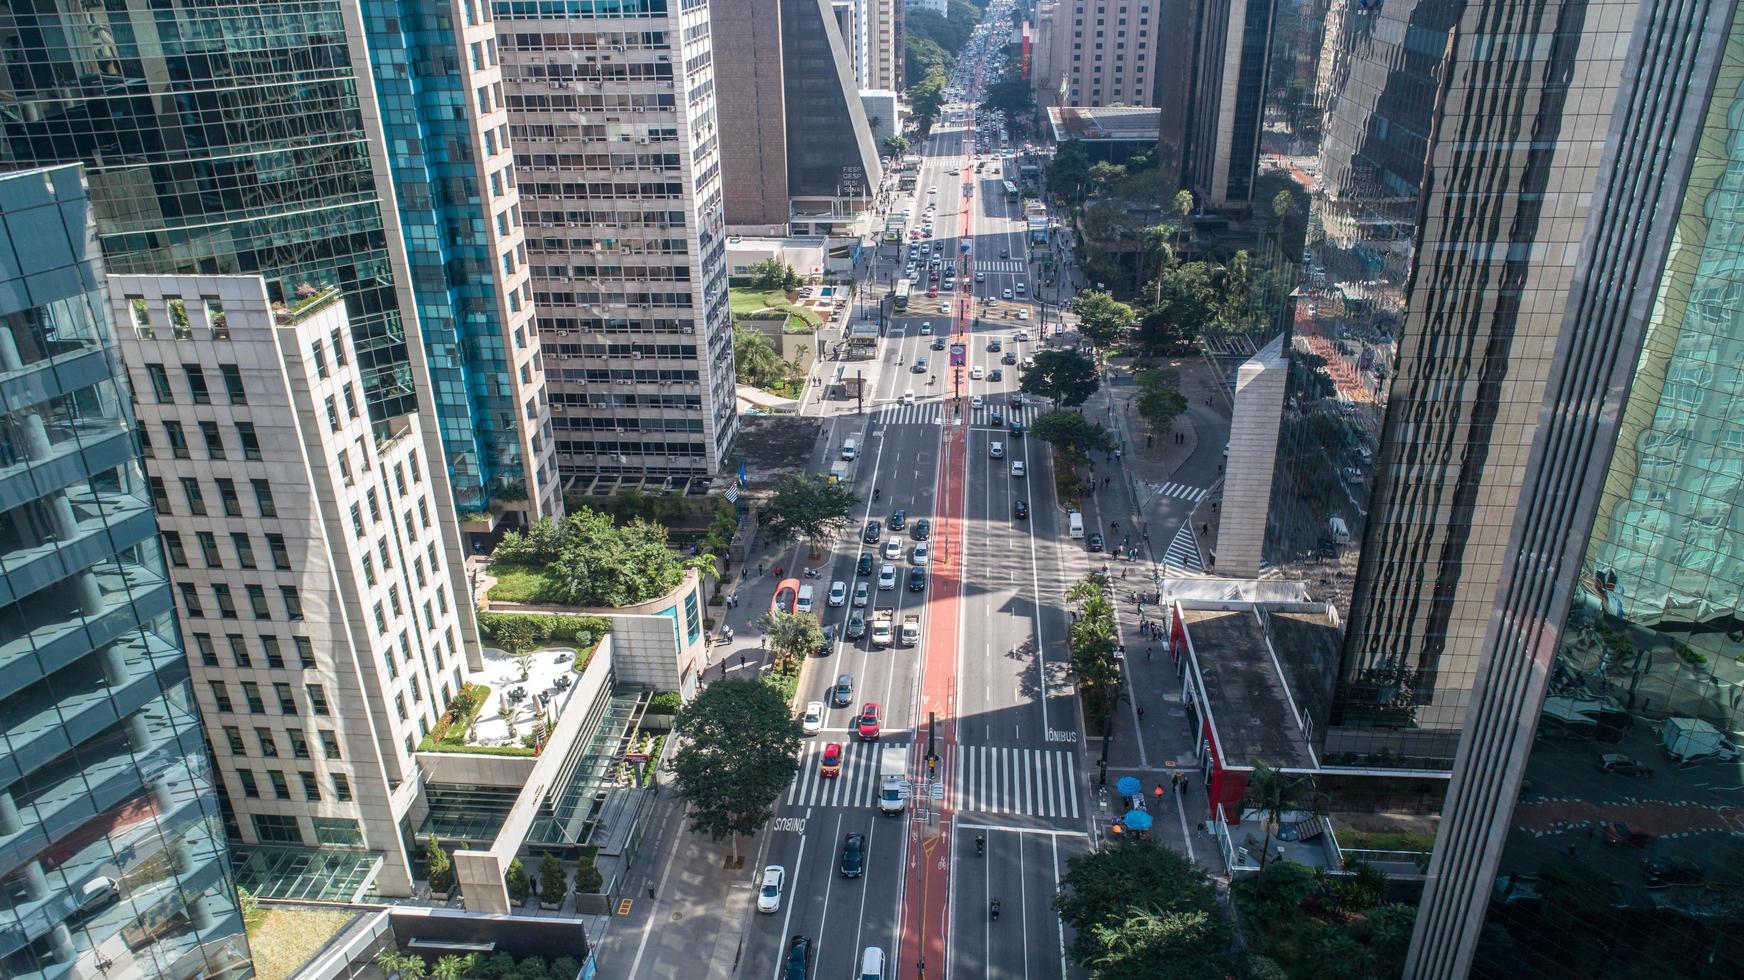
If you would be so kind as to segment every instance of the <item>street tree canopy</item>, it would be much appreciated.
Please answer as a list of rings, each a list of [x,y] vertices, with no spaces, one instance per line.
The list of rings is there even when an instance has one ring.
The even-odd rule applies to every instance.
[[[1189,859],[1169,848],[1142,841],[1124,840],[1069,860],[1061,894],[1054,901],[1062,920],[1076,932],[1067,954],[1096,980],[1215,980],[1236,973],[1227,952],[1231,933],[1210,881]]]
[[[1078,316],[1078,331],[1099,348],[1107,347],[1125,338],[1137,323],[1138,317],[1133,308],[1127,304],[1120,302],[1107,292],[1091,290],[1078,295],[1075,305]]]
[[[1095,365],[1089,357],[1075,351],[1050,349],[1037,352],[1033,357],[1034,366],[1022,376],[1021,387],[1023,392],[1053,399],[1056,407],[1070,407],[1083,404],[1101,385]]]
[[[798,772],[798,753],[802,732],[780,689],[759,680],[720,680],[709,684],[691,703],[681,708],[674,721],[674,730],[681,740],[672,762],[675,792],[687,805],[691,830],[717,840],[756,833],[772,815],[772,805]]]
[[[758,518],[773,543],[779,544],[799,539],[814,541],[826,539],[848,525],[852,508],[861,501],[846,484],[835,483],[818,474],[791,474],[779,484],[771,500],[759,513]]]
[[[1107,451],[1113,447],[1113,439],[1104,427],[1087,419],[1080,411],[1054,410],[1037,417],[1030,428],[1031,434],[1056,448],[1071,446],[1083,451]]]
[[[823,630],[817,616],[806,613],[788,613],[772,610],[759,617],[755,625],[765,635],[769,647],[781,659],[801,658],[820,648],[824,642]]]
[[[1204,335],[1218,319],[1223,303],[1212,277],[1212,267],[1203,262],[1190,262],[1165,269],[1149,290],[1155,298],[1154,308],[1146,317],[1140,332],[1139,341],[1148,351],[1178,350],[1184,338],[1190,341]]]
[[[883,139],[882,146],[888,156],[897,157],[907,153],[910,148],[910,141],[904,136],[900,134],[891,134]]]
[[[1154,434],[1161,435],[1171,428],[1175,420],[1186,408],[1186,400],[1179,390],[1179,372],[1172,368],[1159,368],[1139,372],[1135,379],[1141,393],[1137,404],[1140,414]]]

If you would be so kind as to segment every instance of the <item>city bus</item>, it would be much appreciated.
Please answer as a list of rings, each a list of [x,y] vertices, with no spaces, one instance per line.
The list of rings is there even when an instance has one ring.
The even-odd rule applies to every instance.
[[[1005,196],[1007,201],[1015,202],[1020,199],[1020,194],[1017,185],[1013,182],[1008,180],[1003,182]]]
[[[907,310],[912,286],[911,280],[905,278],[898,281],[895,287],[893,302],[895,310]]]

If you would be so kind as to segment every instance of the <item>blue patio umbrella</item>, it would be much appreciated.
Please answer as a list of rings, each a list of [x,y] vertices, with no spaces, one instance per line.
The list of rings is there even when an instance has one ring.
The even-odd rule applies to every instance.
[[[1142,791],[1142,783],[1138,778],[1131,776],[1120,777],[1115,787],[1122,796],[1130,796],[1138,793]]]
[[[1152,825],[1152,818],[1149,813],[1141,810],[1130,810],[1123,819],[1125,826],[1132,831],[1139,832],[1148,831]]]

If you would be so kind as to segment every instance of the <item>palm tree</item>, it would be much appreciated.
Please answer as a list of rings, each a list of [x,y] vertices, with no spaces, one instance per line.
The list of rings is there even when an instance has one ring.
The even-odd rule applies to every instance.
[[[1258,861],[1263,869],[1266,862],[1272,837],[1280,826],[1284,813],[1297,808],[1303,801],[1311,797],[1312,785],[1306,778],[1289,775],[1263,762],[1256,762],[1246,797],[1264,814],[1267,835]]]
[[[1153,306],[1160,302],[1161,277],[1164,267],[1174,260],[1175,250],[1170,241],[1179,233],[1177,227],[1164,223],[1160,223],[1144,229],[1141,235],[1141,266],[1143,256],[1156,254],[1156,287],[1153,298]]]

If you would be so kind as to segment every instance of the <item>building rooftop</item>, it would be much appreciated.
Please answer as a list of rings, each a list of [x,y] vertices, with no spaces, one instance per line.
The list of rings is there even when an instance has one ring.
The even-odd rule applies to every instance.
[[[1152,107],[1084,107],[1066,106],[1048,108],[1049,119],[1056,142],[1068,139],[1156,142],[1160,131],[1160,110]]]
[[[1286,680],[1282,664],[1274,651],[1272,637],[1281,618],[1291,635],[1311,627],[1317,606],[1307,603],[1291,603],[1281,608],[1248,603],[1209,603],[1197,608],[1184,601],[1180,607],[1193,669],[1198,674],[1220,756],[1227,767],[1251,767],[1261,762],[1273,767],[1297,769],[1318,768],[1303,727],[1304,718]],[[1336,630],[1336,618],[1323,611],[1318,614],[1327,628]]]

